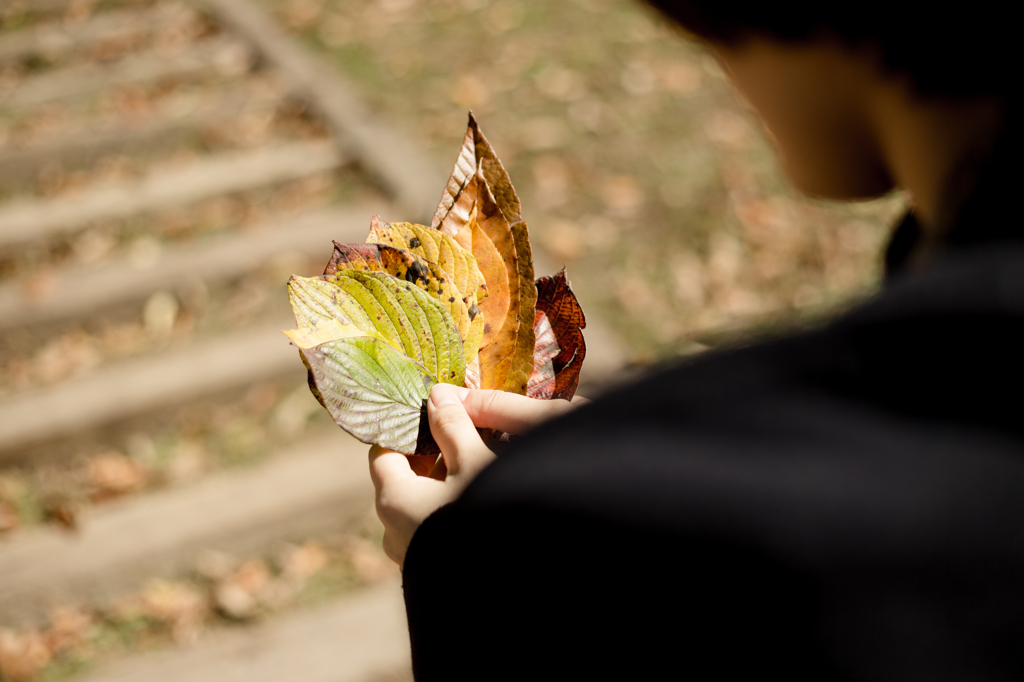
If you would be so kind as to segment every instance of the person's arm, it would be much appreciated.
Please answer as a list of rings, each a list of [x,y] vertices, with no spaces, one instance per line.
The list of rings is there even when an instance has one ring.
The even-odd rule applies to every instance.
[[[376,491],[376,509],[385,529],[384,548],[388,556],[401,566],[411,539],[424,520],[439,508],[455,500],[472,479],[495,458],[475,428],[487,428],[518,435],[527,432],[540,423],[573,409],[573,404],[565,400],[539,400],[501,391],[468,389],[445,384],[436,384],[432,389],[428,403],[428,418],[431,432],[442,452],[448,474],[441,480],[417,475],[404,455],[375,446],[370,449],[370,472]]]

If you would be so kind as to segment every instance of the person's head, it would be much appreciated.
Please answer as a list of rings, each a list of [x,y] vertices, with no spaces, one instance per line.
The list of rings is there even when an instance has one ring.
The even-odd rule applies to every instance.
[[[753,36],[799,45],[825,36],[854,49],[869,47],[876,50],[881,64],[891,72],[906,74],[922,96],[949,96],[1004,95],[1017,88],[1016,59],[1017,27],[1012,18],[1012,5],[992,0],[977,0],[952,6],[905,0],[860,0],[856,2],[789,0],[646,0],[692,34],[713,44],[734,46]]]
[[[890,149],[894,140],[882,140],[877,124],[880,116],[888,116],[896,93],[908,101],[955,109],[962,103],[1011,98],[1016,87],[1012,67],[1009,18],[998,18],[993,0],[976,0],[970,12],[941,10],[936,5],[896,0],[865,0],[855,3],[729,0],[647,0],[652,5],[712,48],[739,88],[761,115],[777,142],[789,175],[800,189],[812,194],[843,200],[882,194],[904,178],[895,178]]]

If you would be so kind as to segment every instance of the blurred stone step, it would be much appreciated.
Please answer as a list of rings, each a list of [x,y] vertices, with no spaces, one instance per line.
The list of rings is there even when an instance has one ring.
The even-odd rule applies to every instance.
[[[410,651],[401,588],[397,581],[379,585],[329,605],[250,628],[218,633],[192,647],[140,655],[78,678],[79,682],[412,682]]]
[[[141,300],[161,290],[175,290],[201,283],[205,285],[237,278],[283,255],[321,256],[325,265],[332,252],[332,240],[343,242],[363,242],[368,232],[370,217],[375,214],[387,214],[387,205],[382,201],[375,204],[361,204],[355,207],[335,208],[279,219],[277,223],[228,235],[199,243],[158,252],[144,262],[129,258],[101,267],[82,267],[59,270],[43,281],[37,276],[28,281],[12,281],[0,285],[0,330],[87,316],[116,305]],[[320,273],[295,273],[307,275]]]
[[[373,491],[368,472],[367,447],[337,428],[308,439],[255,466],[218,472],[190,485],[139,495],[83,512],[75,534],[47,527],[28,530],[0,543],[0,626],[41,621],[52,604],[98,605],[141,586],[148,578],[180,576],[192,570],[202,550],[222,551],[243,556],[270,550],[279,542],[348,531],[372,509]]]
[[[276,324],[241,330],[174,348],[159,355],[133,359],[102,368],[94,374],[53,386],[11,394],[0,400],[0,461],[18,459],[18,448],[67,436],[83,430],[98,427],[209,395],[243,387],[259,381],[288,377],[297,383],[305,378],[305,371],[296,351],[280,330],[293,326],[289,320],[283,319]]]
[[[343,164],[343,157],[332,142],[324,140],[292,143],[276,147],[222,154],[202,159],[178,169],[155,171],[142,178],[106,186],[88,188],[74,195],[51,198],[31,198],[17,199],[0,206],[0,247],[6,247],[81,229],[96,221],[120,219],[145,212],[185,206],[210,198],[271,185],[338,168]]]
[[[8,140],[6,146],[0,149],[0,188],[24,188],[34,181],[37,175],[48,165],[59,164],[64,170],[85,166],[106,155],[130,153],[168,147],[183,140],[194,139],[206,127],[244,114],[262,113],[273,114],[285,97],[254,96],[235,88],[229,92],[216,98],[210,105],[198,107],[194,110],[165,115],[140,125],[127,125],[122,121],[102,122],[95,126],[47,138],[44,142],[17,146],[16,140]]]
[[[406,220],[428,222],[440,198],[447,179],[440,166],[421,154],[413,142],[367,107],[350,84],[331,66],[286,34],[270,16],[255,3],[244,0],[195,0],[206,7],[229,28],[247,39],[267,62],[288,76],[299,94],[309,101],[313,109],[332,127],[341,144],[378,182],[395,204],[401,208]]]
[[[97,14],[79,23],[47,22],[25,29],[14,31],[0,36],[0,62],[38,55],[45,57],[103,42],[130,39],[147,34],[155,28],[167,29],[193,21],[196,17],[194,10],[178,3],[164,2],[151,7],[139,9],[115,10]],[[30,9],[37,10],[38,0],[30,3]]]
[[[169,56],[151,53],[137,54],[109,64],[74,66],[60,69],[27,78],[0,97],[0,110],[11,110],[79,97],[108,88],[174,79],[194,78],[209,74],[220,74],[233,77],[247,71],[253,63],[250,47],[235,37],[214,37]]]

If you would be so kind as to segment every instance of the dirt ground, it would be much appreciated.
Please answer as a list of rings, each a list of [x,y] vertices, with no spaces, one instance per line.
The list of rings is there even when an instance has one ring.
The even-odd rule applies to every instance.
[[[848,206],[802,198],[787,184],[762,128],[705,49],[666,24],[659,16],[635,0],[577,0],[555,3],[538,0],[343,0],[263,0],[291,29],[324,52],[359,86],[369,101],[446,164],[453,162],[464,128],[466,109],[472,109],[509,171],[521,195],[534,242],[567,270],[584,305],[614,323],[638,364],[689,353],[742,336],[824,318],[871,290],[880,277],[880,251],[890,226],[905,204],[899,195]]]

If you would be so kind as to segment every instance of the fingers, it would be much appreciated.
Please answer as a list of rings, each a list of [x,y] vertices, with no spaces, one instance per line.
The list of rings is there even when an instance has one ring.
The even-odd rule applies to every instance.
[[[371,478],[378,493],[385,483],[416,475],[413,471],[405,455],[381,447],[377,445],[372,445],[369,452]]]
[[[460,392],[467,390],[447,384],[436,384],[431,391],[428,403],[428,416],[431,432],[443,454],[448,476],[458,478],[463,476],[472,477],[493,459],[493,455],[484,444],[462,402]]]
[[[372,446],[369,454],[371,475],[376,491],[375,499],[377,513],[384,527],[384,550],[389,557],[401,566],[404,562],[405,553],[415,531],[427,516],[439,507],[454,498],[455,493],[446,491],[440,482],[417,476],[405,455],[376,446]]]
[[[466,410],[473,422],[479,427],[492,429],[518,435],[522,435],[543,422],[573,410],[573,405],[565,400],[542,400],[497,390],[465,390],[466,394],[463,400]]]

